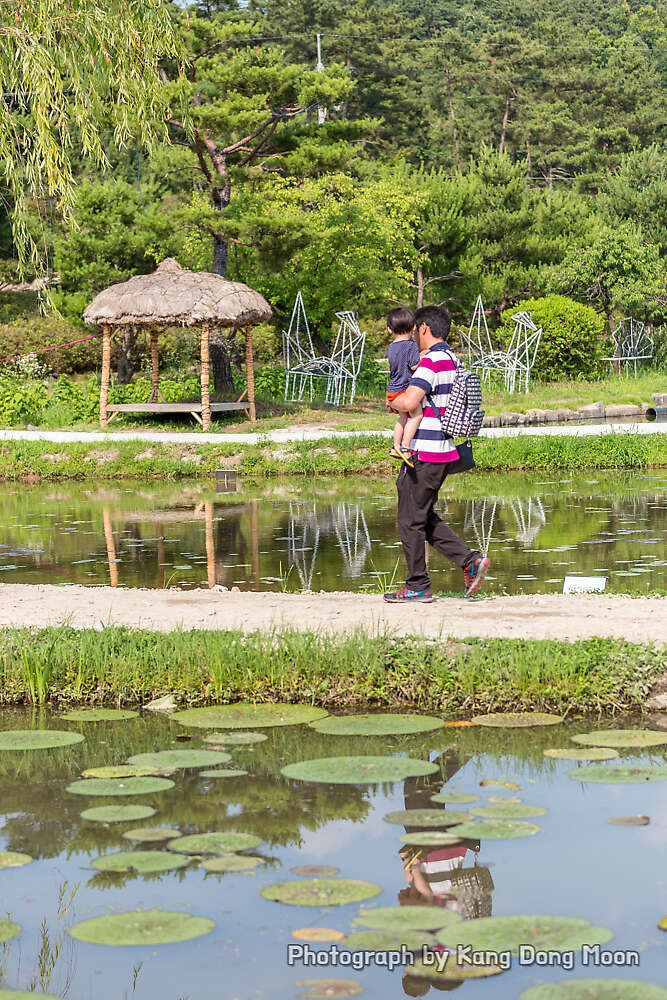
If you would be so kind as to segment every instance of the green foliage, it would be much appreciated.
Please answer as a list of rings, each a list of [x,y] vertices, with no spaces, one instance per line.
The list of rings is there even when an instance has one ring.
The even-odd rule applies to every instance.
[[[511,313],[523,310],[530,312],[536,325],[543,328],[533,373],[534,377],[550,381],[594,377],[598,370],[604,332],[604,319],[592,308],[561,295],[550,295],[543,298],[522,300],[503,313],[504,333],[502,327],[498,332],[500,339],[506,342],[511,334]]]
[[[199,376],[192,374],[182,378],[166,377],[160,379],[160,390],[166,402],[177,402],[182,400],[200,398],[201,386]],[[146,402],[150,396],[152,388],[151,379],[144,375],[140,375],[127,385],[113,384],[110,388],[109,401],[116,403]]]
[[[0,425],[7,426],[18,426],[28,423],[36,424],[40,422],[48,397],[46,385],[40,381],[26,381],[22,375],[11,372],[2,372],[0,376]]]
[[[51,410],[59,408],[66,417],[66,422],[71,425],[95,421],[99,414],[99,402],[100,388],[99,379],[94,376],[87,379],[83,382],[74,382],[65,376],[60,376],[55,383],[51,397]]]
[[[33,295],[20,294],[12,296],[13,302],[0,304],[0,341],[2,345],[2,356],[12,356],[40,350],[44,348],[78,340],[93,331],[82,332],[81,326],[74,326],[52,312],[41,315]],[[44,363],[56,374],[89,371],[98,366],[100,354],[99,340],[90,341],[39,355]]]
[[[277,400],[284,399],[285,389],[285,371],[283,367],[276,365],[266,365],[255,373],[255,389],[257,396],[269,399]]]

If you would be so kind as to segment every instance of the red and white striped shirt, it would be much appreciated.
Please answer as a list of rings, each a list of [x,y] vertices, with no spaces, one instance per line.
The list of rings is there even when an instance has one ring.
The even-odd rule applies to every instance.
[[[432,397],[435,404],[441,412],[445,411],[456,373],[456,361],[455,357],[445,342],[437,342],[423,357],[409,384],[423,389],[427,395]],[[425,462],[448,462],[457,460],[459,456],[453,441],[444,437],[437,412],[424,398],[423,417],[410,447],[417,452],[418,459]]]

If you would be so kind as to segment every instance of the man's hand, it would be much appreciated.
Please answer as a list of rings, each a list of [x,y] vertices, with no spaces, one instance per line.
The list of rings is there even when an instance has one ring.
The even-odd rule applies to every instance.
[[[393,413],[397,412],[392,404],[389,400],[386,400],[386,408],[388,412]]]

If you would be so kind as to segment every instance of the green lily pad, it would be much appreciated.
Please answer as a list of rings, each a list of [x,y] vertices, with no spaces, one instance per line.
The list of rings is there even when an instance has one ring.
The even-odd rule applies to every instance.
[[[404,947],[409,951],[417,951],[433,937],[426,931],[413,930],[409,929],[402,931],[397,927],[390,929],[376,929],[354,932],[344,937],[339,943],[341,947],[348,950],[389,951],[397,951]]]
[[[209,769],[200,771],[199,776],[209,778],[228,778],[244,776],[248,774],[247,770],[227,768],[221,768],[217,769]]]
[[[286,777],[309,782],[321,782],[337,784],[356,784],[401,781],[408,777],[424,776],[437,771],[437,765],[422,761],[403,757],[381,756],[342,756],[309,760],[289,765],[281,769],[281,773]]]
[[[662,930],[663,931],[667,931],[667,916],[663,918],[658,922],[658,929]]]
[[[514,839],[533,835],[541,832],[541,828],[537,825],[517,820],[503,819],[488,819],[486,820],[472,820],[451,828],[449,832],[454,835],[467,839]]]
[[[637,783],[667,780],[667,766],[637,766],[594,765],[567,771],[567,775],[575,780],[587,782],[604,783]]]
[[[363,986],[354,980],[329,978],[298,981],[295,985],[302,990],[299,996],[305,1000],[341,1000],[363,993]]]
[[[359,880],[334,878],[336,879],[315,879],[284,882],[267,887],[260,892],[265,899],[293,905],[321,906],[340,905],[357,902],[371,898],[381,893],[381,887],[369,882]]]
[[[150,873],[161,872],[183,867],[190,862],[190,858],[173,853],[158,851],[124,851],[103,856],[92,861],[92,867],[99,871],[114,872],[122,872],[133,871],[141,873]]]
[[[357,735],[362,736],[410,734],[435,730],[443,727],[443,720],[430,716],[422,716],[411,714],[362,714],[350,716],[330,716],[320,721],[310,723],[309,727],[323,734],[347,736]]]
[[[116,766],[103,766],[90,768],[83,771],[81,775],[85,778],[93,778],[110,779],[134,777],[142,777],[154,775],[156,770],[155,768],[142,767],[131,765],[118,765]]]
[[[643,815],[637,815],[635,816],[630,816],[612,817],[607,819],[606,822],[611,825],[626,826],[645,826],[650,824],[650,817]]]
[[[297,704],[256,704],[240,703],[240,704],[188,709],[173,713],[172,718],[183,725],[201,728],[220,729],[234,729],[271,727],[309,723],[326,717],[328,713],[323,709]]]
[[[437,830],[431,831],[424,831],[402,834],[398,839],[403,843],[420,847],[446,847],[455,846],[461,843],[462,839],[462,835],[449,832],[444,832]]]
[[[142,828],[135,828],[127,831],[122,834],[122,838],[135,842],[157,842],[176,839],[181,836],[180,832],[176,829],[172,829],[163,827],[144,827]]]
[[[141,945],[152,946],[194,939],[209,933],[216,927],[214,921],[207,918],[195,917],[186,913],[170,912],[154,909],[153,910],[119,913],[90,919],[77,924],[71,928],[70,935],[76,939],[90,943],[117,946],[130,946]]]
[[[644,982],[627,980],[589,978],[563,981],[559,983],[547,984],[531,987],[520,994],[520,1000],[667,1000],[667,989]]]
[[[66,791],[74,794],[96,796],[125,796],[147,794],[166,790],[174,787],[174,782],[168,779],[157,777],[131,777],[126,779],[101,779],[95,778],[78,780],[67,786]]]
[[[449,954],[445,968],[441,972],[437,970],[437,965],[426,965],[423,961],[419,961],[409,968],[408,975],[421,979],[429,980],[435,984],[442,983],[450,983],[454,981],[467,980],[485,978],[499,974],[504,971],[500,965],[476,965],[466,962],[457,962],[455,954]]]
[[[473,723],[483,726],[506,728],[519,728],[537,726],[548,726],[558,724],[564,721],[562,716],[544,713],[524,712],[520,713],[493,713],[477,716],[472,719]]]
[[[33,858],[29,855],[22,853],[7,851],[0,851],[0,870],[11,868],[21,867],[33,861]]]
[[[0,732],[0,751],[19,751],[57,748],[72,745],[82,742],[84,738],[81,734],[73,732],[56,730],[6,730]]]
[[[470,812],[471,816],[495,819],[520,819],[545,815],[549,811],[543,807],[523,804],[501,803],[497,803],[476,807],[471,807]]]
[[[232,758],[228,753],[210,750],[173,749],[155,752],[141,753],[128,758],[128,764],[162,770],[181,768],[201,768],[230,762]]]
[[[214,854],[221,855],[256,847],[261,843],[261,838],[248,833],[226,832],[213,832],[202,834],[197,834],[179,838],[175,850],[187,854]]]
[[[126,822],[130,821],[134,822],[149,818],[155,814],[155,809],[147,806],[135,805],[120,805],[118,806],[108,806],[96,807],[86,810],[81,813],[81,817],[86,820],[109,823],[114,822]]]
[[[230,853],[209,858],[202,861],[200,867],[209,872],[228,872],[248,870],[261,863],[262,859],[257,857],[235,854]]]
[[[18,935],[21,929],[20,925],[17,924],[5,919],[0,919],[0,942],[8,941]]]
[[[8,990],[0,989],[0,1000],[34,1000],[38,997],[42,1000],[59,1000],[59,998],[53,997],[55,996],[40,993],[28,992],[16,990]]]
[[[468,812],[451,810],[423,808],[425,809],[414,809],[391,812],[383,817],[386,822],[407,826],[426,827],[441,827],[450,826],[466,821],[469,817]]]
[[[202,737],[203,742],[228,745],[248,745],[264,741],[268,738],[266,734],[252,731],[247,732],[243,732],[214,733],[208,734]]]
[[[479,801],[480,797],[476,794],[466,793],[446,789],[430,797],[432,802],[447,804],[465,804]]]
[[[596,761],[613,759],[619,756],[618,752],[612,748],[592,747],[588,749],[567,748],[547,749],[543,751],[544,756],[552,758],[582,761]]]
[[[82,722],[115,721],[121,721],[139,717],[139,712],[130,710],[95,708],[72,709],[62,716],[63,720]]]
[[[352,922],[352,926],[362,926],[376,929],[397,930],[439,930],[462,919],[458,913],[439,906],[424,906],[409,905],[401,906],[362,908]]]
[[[517,953],[521,944],[532,945],[538,950],[568,951],[577,950],[586,945],[604,944],[614,935],[607,928],[593,927],[590,922],[579,918],[558,917],[546,915],[484,917],[462,922],[444,929],[436,934],[438,940],[449,947],[470,945],[474,951],[507,951]]]
[[[647,730],[603,730],[598,732],[578,734],[570,738],[577,743],[599,747],[630,748],[643,748],[663,745],[667,745],[667,732]]]
[[[320,865],[305,865],[303,866],[296,866],[290,869],[291,873],[301,876],[310,877],[334,877],[340,873],[340,869],[334,866]]]

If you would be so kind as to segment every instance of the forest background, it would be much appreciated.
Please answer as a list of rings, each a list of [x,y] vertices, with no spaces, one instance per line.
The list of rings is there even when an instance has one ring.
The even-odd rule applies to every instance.
[[[594,377],[620,317],[631,314],[649,324],[656,338],[656,367],[667,365],[665,258],[667,243],[667,162],[664,145],[667,100],[667,8],[658,0],[514,0],[394,0],[269,0],[239,5],[233,1],[168,8],[186,54],[184,75],[167,59],[161,64],[162,98],[171,111],[167,135],[149,154],[134,141],[118,148],[110,127],[105,147],[110,167],[101,172],[73,142],[75,182],[72,227],[47,197],[31,200],[29,228],[52,277],[55,314],[32,295],[0,294],[0,331],[4,356],[83,337],[81,312],[99,290],[174,256],[185,266],[224,274],[260,290],[274,307],[274,319],[255,334],[266,394],[280,395],[281,329],[286,326],[296,292],[301,288],[317,346],[325,350],[339,309],[356,309],[369,333],[369,359],[383,352],[387,337],[381,315],[394,304],[444,303],[458,325],[467,325],[478,293],[482,295],[492,329],[501,326],[515,306],[528,300],[547,319],[542,378]],[[100,360],[96,341],[46,355],[55,373],[94,372]],[[196,366],[196,336],[180,331],[165,338],[163,360],[181,378]],[[223,330],[216,333],[218,389],[225,391],[241,368],[239,348]],[[18,265],[10,222],[11,198],[5,199],[0,222],[0,278],[17,281]],[[131,334],[118,349],[118,382],[143,365],[145,345]],[[366,365],[366,381],[380,386],[376,371]],[[317,34],[323,63],[318,69]]]

